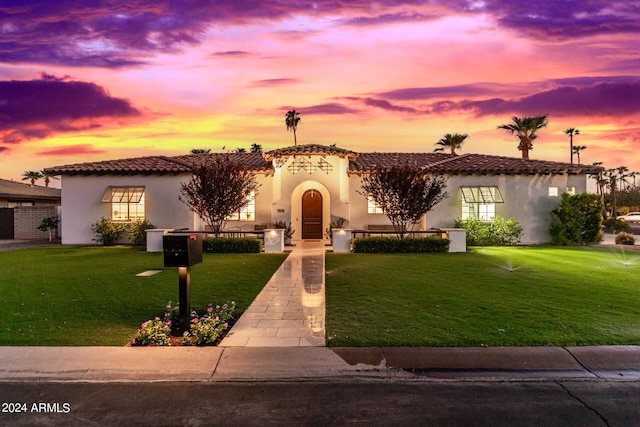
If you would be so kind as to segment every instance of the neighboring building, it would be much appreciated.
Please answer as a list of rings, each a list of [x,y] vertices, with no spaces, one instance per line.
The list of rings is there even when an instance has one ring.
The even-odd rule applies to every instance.
[[[61,190],[59,189],[26,184],[7,180],[0,179],[0,239],[38,239],[47,237],[48,233],[37,230],[37,227],[45,217],[57,215],[61,200]]]
[[[3,179],[0,179],[0,208],[13,208],[19,206],[35,206],[50,205],[59,206],[61,203],[61,190],[59,189],[27,184]]]
[[[389,225],[389,221],[377,206],[360,193],[362,177],[375,167],[407,162],[422,168],[428,173],[447,177],[449,196],[423,218],[416,229],[452,227],[455,219],[477,218],[490,221],[496,216],[516,218],[524,228],[523,243],[541,243],[550,241],[548,230],[551,210],[559,204],[560,196],[563,192],[580,193],[586,191],[588,175],[597,173],[599,169],[592,166],[474,154],[455,155],[442,153],[358,153],[336,147],[311,144],[288,147],[261,153],[202,154],[175,156],[156,156],[59,166],[46,169],[49,174],[62,176],[62,242],[66,244],[90,244],[96,236],[90,229],[91,224],[102,217],[123,221],[145,218],[159,228],[183,228],[204,230],[204,223],[178,199],[181,185],[191,178],[192,165],[207,156],[230,155],[231,159],[253,170],[261,187],[249,205],[227,223],[227,230],[252,230],[256,227],[278,221],[290,222],[295,232],[292,240],[329,240],[325,230],[340,217],[347,219],[344,226],[354,229],[366,229],[371,225]]]

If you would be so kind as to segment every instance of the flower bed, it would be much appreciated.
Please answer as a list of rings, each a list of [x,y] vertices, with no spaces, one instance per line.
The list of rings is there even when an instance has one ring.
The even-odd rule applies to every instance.
[[[139,329],[138,334],[131,344],[133,346],[173,346],[188,345],[206,346],[217,345],[239,317],[235,312],[235,302],[214,306],[210,304],[206,311],[199,313],[195,311],[191,311],[190,329],[181,335],[177,333],[177,328],[179,316],[179,304],[174,305],[169,301],[163,318],[156,317],[143,323]]]

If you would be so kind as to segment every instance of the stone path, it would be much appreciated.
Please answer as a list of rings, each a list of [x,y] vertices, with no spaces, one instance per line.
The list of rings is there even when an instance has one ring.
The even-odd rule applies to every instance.
[[[325,304],[324,261],[325,247],[323,243],[305,242],[296,246],[250,306],[232,328],[220,344],[221,347],[284,347],[325,346]]]

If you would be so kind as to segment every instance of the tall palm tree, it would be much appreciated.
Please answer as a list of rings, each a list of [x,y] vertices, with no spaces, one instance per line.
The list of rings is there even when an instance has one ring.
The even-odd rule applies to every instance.
[[[41,172],[40,170],[41,177],[44,178],[45,182],[45,186],[48,187],[51,180],[51,178],[58,180],[59,180],[59,178],[48,173],[43,170]]]
[[[35,183],[35,181],[43,177],[40,171],[25,171],[22,176],[23,176],[22,180],[30,180],[32,187]]]
[[[529,159],[529,151],[533,149],[532,141],[537,138],[536,132],[540,129],[546,127],[548,124],[547,118],[548,114],[532,117],[524,117],[520,118],[516,116],[512,117],[512,123],[504,125],[498,126],[498,129],[503,129],[511,134],[515,134],[520,141],[518,149],[521,150],[523,159]]]
[[[580,157],[580,152],[585,149],[587,149],[587,146],[581,145],[583,146],[579,146],[577,145],[572,147],[573,153],[577,154],[578,164],[581,164]],[[573,158],[571,162],[572,164],[573,162]]]
[[[263,151],[262,145],[255,143],[251,145],[251,152],[254,153],[259,153]]]
[[[625,190],[628,184],[627,179],[627,178],[631,176],[628,174],[629,170],[630,169],[626,166],[620,166],[616,169],[618,173],[618,180],[620,184],[619,186],[620,190]]]
[[[300,115],[295,109],[288,111],[285,117],[285,121],[287,130],[292,130],[294,135],[294,145],[297,145],[296,132],[299,120],[301,120]]]
[[[441,139],[436,143],[438,147],[434,149],[434,152],[445,151],[445,149],[451,149],[451,154],[456,155],[455,150],[460,149],[463,144],[468,136],[468,134],[461,134],[457,133],[453,134],[448,133]]]
[[[569,135],[570,139],[570,162],[573,163],[573,155],[575,151],[574,152],[573,143],[573,136],[575,135],[579,135],[580,133],[579,129],[573,128],[569,128],[565,130],[564,131],[565,134]]]

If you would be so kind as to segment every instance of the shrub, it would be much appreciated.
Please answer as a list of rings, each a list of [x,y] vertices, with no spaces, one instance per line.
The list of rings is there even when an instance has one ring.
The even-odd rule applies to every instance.
[[[278,221],[271,224],[274,229],[285,229],[284,234],[286,238],[292,238],[293,234],[294,234],[295,230],[292,229],[291,223],[290,222],[287,226],[287,223],[283,221]]]
[[[582,244],[595,243],[600,241],[602,237],[602,212],[604,207],[602,195],[584,193],[575,195],[564,193],[559,206],[551,211],[552,219],[551,225],[549,231],[552,239],[552,243],[565,245],[570,244]]]
[[[358,253],[407,253],[448,252],[450,240],[438,237],[428,237],[424,238],[407,238],[403,239],[387,238],[361,238],[353,240],[353,252]]]
[[[203,241],[203,253],[260,253],[262,250],[262,241],[254,238],[225,238],[220,237],[216,238],[205,238]]]
[[[141,345],[157,344],[163,346],[167,346],[171,343],[169,337],[171,333],[171,320],[163,320],[157,317],[155,319],[144,322],[141,326],[135,339],[135,343]]]
[[[466,241],[468,246],[508,245],[512,245],[520,242],[523,232],[522,227],[516,219],[512,218],[507,220],[497,215],[492,222],[481,221],[480,219],[455,220],[455,228],[466,228]]]
[[[603,226],[607,229],[611,230],[615,233],[619,231],[627,231],[630,227],[628,223],[622,220],[615,218],[607,218],[607,219],[603,221]]]
[[[157,228],[150,223],[148,219],[143,220],[138,220],[131,223],[127,224],[126,229],[127,232],[132,245],[137,246],[146,246],[146,235],[145,230]]]
[[[37,228],[38,230],[43,231],[48,231],[49,242],[51,242],[53,238],[52,230],[57,230],[58,225],[60,221],[58,216],[53,216],[44,218],[41,223]]]
[[[125,231],[125,224],[114,222],[110,219],[103,217],[91,225],[91,230],[98,234],[94,241],[103,243],[104,246],[114,246],[116,243],[122,236]]]
[[[190,331],[185,331],[182,337],[182,344],[189,345],[194,342],[198,345],[211,345],[215,343],[229,327],[229,320],[231,320],[235,310],[235,302],[226,303],[222,306],[217,305],[215,309],[211,303],[206,311],[201,317],[195,312],[191,313]],[[177,336],[177,327],[179,316],[179,304],[173,305],[170,300],[166,307],[166,311],[163,319],[156,317],[152,320],[147,321],[142,324],[134,341],[136,345],[151,345],[155,344],[163,346],[167,346],[171,344],[170,337],[172,335]]]
[[[207,309],[207,312],[202,317],[194,316],[191,322],[190,335],[195,339],[196,345],[210,345],[215,343],[222,334],[229,326],[228,322],[231,318],[235,309],[235,302],[226,303],[222,306],[216,306],[214,310],[211,304]]]
[[[616,244],[625,245],[634,245],[635,243],[635,239],[633,235],[629,233],[624,232],[618,233],[615,238],[615,242]]]

